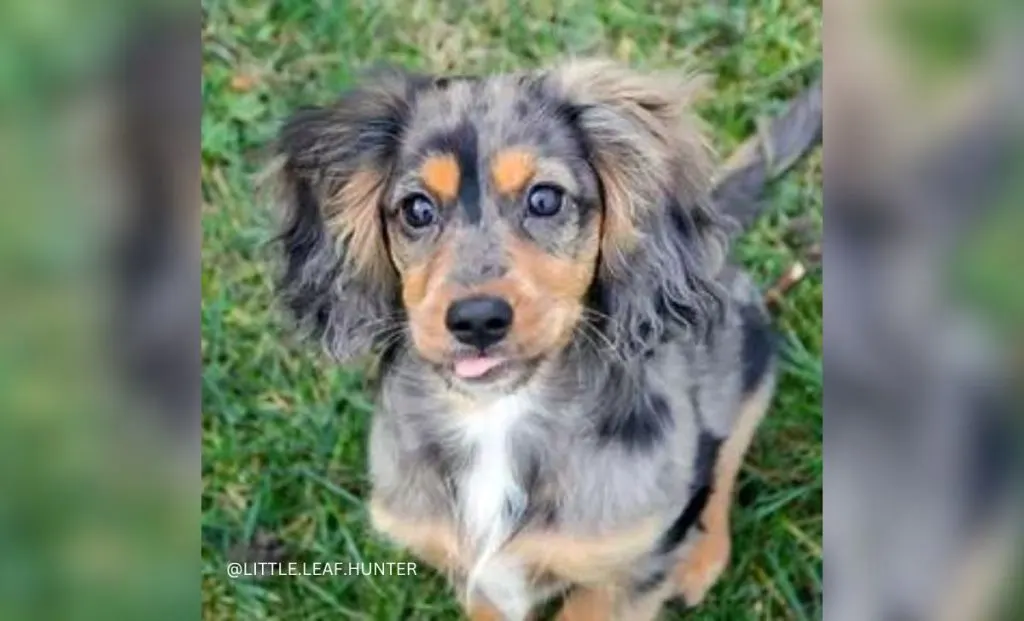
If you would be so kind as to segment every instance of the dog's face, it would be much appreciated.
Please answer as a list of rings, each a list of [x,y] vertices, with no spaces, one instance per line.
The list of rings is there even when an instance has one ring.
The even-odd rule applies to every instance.
[[[392,262],[399,275],[402,304],[407,313],[413,343],[425,358],[451,368],[463,380],[497,375],[498,367],[524,366],[564,348],[572,336],[596,268],[601,221],[598,180],[570,126],[553,104],[518,87],[513,77],[479,83],[466,80],[444,81],[420,96],[397,159],[394,179],[383,203],[383,217]]]
[[[289,266],[282,285],[294,311],[324,337],[330,351],[342,359],[408,335],[418,354],[464,383],[490,383],[524,377],[537,362],[558,354],[579,334],[624,356],[649,346],[672,317],[696,324],[716,297],[709,271],[718,259],[718,226],[705,201],[708,174],[703,146],[685,114],[687,89],[605,63],[579,63],[549,71],[478,78],[434,78],[389,74],[375,79],[330,107],[299,112],[284,129],[280,143],[288,223],[282,237]]]

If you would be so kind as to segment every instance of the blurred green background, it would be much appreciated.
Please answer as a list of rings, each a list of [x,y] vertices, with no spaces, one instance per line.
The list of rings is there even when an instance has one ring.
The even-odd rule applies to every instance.
[[[205,619],[456,619],[458,610],[441,576],[421,570],[420,576],[227,578],[226,562],[237,560],[374,562],[409,559],[369,531],[366,509],[365,439],[372,407],[357,370],[339,369],[321,358],[316,348],[297,343],[272,296],[271,213],[257,198],[252,182],[278,125],[297,105],[326,103],[367,67],[387,62],[431,72],[488,72],[542,65],[568,55],[603,55],[651,68],[692,67],[712,76],[715,91],[699,110],[710,125],[714,145],[724,155],[816,77],[821,71],[821,5],[813,0],[664,0],[472,1],[368,0],[360,2],[207,0],[203,2],[203,114],[202,127],[203,260],[202,606]],[[775,314],[786,345],[780,392],[743,472],[735,518],[734,561],[699,611],[672,610],[667,619],[817,619],[822,617],[822,472],[821,275],[815,263],[822,219],[820,156],[815,156],[771,188],[766,215],[738,243],[733,254],[767,288],[799,260],[810,273],[784,296]]]

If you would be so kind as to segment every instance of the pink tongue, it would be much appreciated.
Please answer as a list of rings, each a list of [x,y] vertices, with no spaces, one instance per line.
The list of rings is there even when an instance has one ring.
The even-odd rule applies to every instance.
[[[498,366],[503,361],[499,358],[487,357],[476,357],[463,359],[455,362],[454,369],[456,375],[463,378],[476,378],[482,376],[490,370]]]

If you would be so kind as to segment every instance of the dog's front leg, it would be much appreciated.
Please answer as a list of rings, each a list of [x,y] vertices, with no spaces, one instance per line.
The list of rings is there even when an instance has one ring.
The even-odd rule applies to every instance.
[[[734,489],[744,457],[750,445],[756,430],[766,413],[772,394],[772,379],[766,379],[760,387],[744,401],[734,429],[722,445],[716,465],[712,494],[701,516],[701,523],[704,531],[693,547],[676,568],[676,579],[678,591],[690,606],[698,605],[723,572],[728,563],[731,549],[730,513]]]

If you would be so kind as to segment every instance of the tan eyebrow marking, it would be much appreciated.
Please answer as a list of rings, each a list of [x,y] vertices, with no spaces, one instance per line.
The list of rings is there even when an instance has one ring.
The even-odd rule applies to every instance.
[[[459,164],[454,156],[450,154],[429,156],[423,163],[420,169],[420,176],[427,189],[443,200],[450,201],[455,199],[458,193],[460,172]]]
[[[491,175],[497,191],[502,194],[510,194],[520,192],[534,174],[536,169],[536,160],[533,154],[520,148],[512,148],[496,153],[491,166]]]

